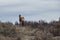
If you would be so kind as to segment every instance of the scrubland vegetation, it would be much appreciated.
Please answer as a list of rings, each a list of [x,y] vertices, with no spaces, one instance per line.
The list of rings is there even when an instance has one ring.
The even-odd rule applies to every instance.
[[[10,22],[0,22],[0,40],[60,40],[60,21],[53,21],[49,23],[43,21],[35,22],[30,21],[28,22],[26,21],[24,26],[23,26],[17,22],[14,24]]]

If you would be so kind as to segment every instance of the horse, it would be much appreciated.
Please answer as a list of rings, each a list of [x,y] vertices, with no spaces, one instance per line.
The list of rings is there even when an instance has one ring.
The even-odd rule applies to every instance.
[[[25,19],[23,16],[19,15],[19,21],[22,26],[24,25]]]

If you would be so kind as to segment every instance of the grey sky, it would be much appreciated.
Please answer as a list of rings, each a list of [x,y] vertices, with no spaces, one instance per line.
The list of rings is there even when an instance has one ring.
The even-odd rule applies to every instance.
[[[43,20],[47,21],[58,20],[58,19],[60,16],[60,0],[0,0],[0,20],[5,21],[9,21],[13,22],[18,21],[18,15],[21,14],[27,19],[25,20],[30,20],[34,21]]]

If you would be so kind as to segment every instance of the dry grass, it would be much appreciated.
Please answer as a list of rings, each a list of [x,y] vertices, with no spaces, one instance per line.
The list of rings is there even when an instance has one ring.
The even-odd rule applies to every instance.
[[[55,23],[49,23],[49,24],[47,24],[43,22],[43,23],[40,23],[40,24],[37,23],[36,22],[34,24],[30,24],[28,25],[26,24],[26,26],[21,26],[19,24],[15,25],[9,22],[6,22],[6,23],[0,22],[0,40],[60,40],[60,36],[59,35],[60,35],[60,25],[57,24],[60,24],[59,22],[58,23],[55,22]],[[59,34],[57,34],[57,31]],[[55,24],[56,23],[56,24]]]

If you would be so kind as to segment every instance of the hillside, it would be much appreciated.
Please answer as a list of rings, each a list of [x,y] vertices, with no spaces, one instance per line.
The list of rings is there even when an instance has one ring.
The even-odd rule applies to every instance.
[[[60,21],[54,21],[49,23],[42,21],[38,21],[40,22],[25,22],[25,25],[23,27],[22,25],[17,23],[17,22],[14,24],[10,22],[0,22],[0,40],[60,40]]]

